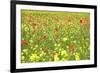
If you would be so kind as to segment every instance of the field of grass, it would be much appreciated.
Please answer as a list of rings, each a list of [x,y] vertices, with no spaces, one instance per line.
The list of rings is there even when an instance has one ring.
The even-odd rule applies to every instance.
[[[82,60],[89,60],[90,58],[90,15],[89,13],[85,13],[79,12],[81,13],[73,12],[62,12],[44,11],[39,11],[25,10],[21,10],[21,62],[24,63],[44,62],[57,62],[61,61]]]

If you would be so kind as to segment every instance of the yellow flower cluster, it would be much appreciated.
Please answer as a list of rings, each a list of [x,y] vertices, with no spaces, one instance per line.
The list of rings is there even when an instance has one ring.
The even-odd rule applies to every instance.
[[[59,58],[57,52],[55,56],[54,54],[54,61],[59,61]]]
[[[55,43],[54,46],[56,47],[60,47],[62,45],[60,43],[58,44]]]
[[[80,60],[80,55],[81,54],[77,53],[75,55],[75,60]]]
[[[65,42],[68,40],[67,36],[66,38],[65,36],[62,40]]]
[[[32,54],[30,57],[31,62],[34,62],[40,57],[36,54]]]
[[[41,51],[40,56],[41,57],[45,55],[46,53],[43,51]]]

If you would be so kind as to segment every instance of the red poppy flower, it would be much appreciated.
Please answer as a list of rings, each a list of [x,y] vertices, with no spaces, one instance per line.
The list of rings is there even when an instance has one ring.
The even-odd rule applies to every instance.
[[[77,47],[75,44],[70,44],[69,47],[69,52],[73,52],[72,53],[76,51]]]
[[[24,40],[22,40],[21,43],[23,45],[28,45],[28,41]]]
[[[47,52],[48,52],[47,48],[42,48],[42,51]]]
[[[44,36],[40,36],[38,39],[38,41],[40,41],[48,39],[48,36],[47,35],[42,35]]]
[[[83,25],[88,25],[89,24],[89,20],[87,18],[83,18],[80,20],[80,24]]]
[[[66,16],[65,19],[67,22],[71,22],[72,21],[72,17],[70,16]]]
[[[36,23],[32,22],[32,28],[35,29]]]
[[[58,33],[59,31],[56,27],[54,30],[55,33]]]
[[[47,39],[48,37],[49,36],[45,35],[41,38],[43,39]]]

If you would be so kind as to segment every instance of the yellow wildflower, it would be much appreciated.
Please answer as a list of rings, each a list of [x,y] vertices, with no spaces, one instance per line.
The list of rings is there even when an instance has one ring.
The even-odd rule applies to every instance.
[[[22,56],[22,60],[26,59],[24,58],[26,57]]]
[[[31,48],[32,49],[33,49],[32,45]]]
[[[75,55],[75,59],[78,60],[80,60],[80,56],[79,53],[76,53]]]
[[[55,56],[54,54],[54,61],[59,61],[58,55],[57,52]]]
[[[60,47],[59,51],[63,50],[61,49]]]
[[[61,55],[65,55],[66,53],[66,51],[64,49],[62,52],[61,50]]]
[[[60,47],[60,44],[58,44],[58,47]]]
[[[76,40],[74,40],[73,43],[76,43]]]
[[[35,48],[39,47],[37,46],[39,45],[35,45]]]
[[[65,42],[69,39],[66,37],[64,37],[63,40]]]
[[[43,51],[41,51],[40,56],[41,57],[45,55],[46,53]]]
[[[35,61],[38,56],[36,55],[38,54],[32,54],[30,57],[30,59],[32,62]]]
[[[67,52],[64,50],[62,52],[61,50],[61,55],[65,58],[69,57],[68,56]]]
[[[57,46],[56,42],[54,45],[55,46]]]
[[[23,49],[23,52],[27,54],[27,52],[28,54],[27,49]]]
[[[68,48],[69,48],[69,46],[65,47]]]
[[[25,31],[28,31],[30,29],[27,27],[28,26],[24,27]]]
[[[33,41],[34,40],[30,39],[30,43],[33,43]]]
[[[56,44],[55,42],[54,46],[56,47],[57,45],[59,48],[60,44]]]

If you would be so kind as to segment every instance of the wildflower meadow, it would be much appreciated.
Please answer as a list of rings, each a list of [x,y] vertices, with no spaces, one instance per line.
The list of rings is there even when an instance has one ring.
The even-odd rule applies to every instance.
[[[53,11],[48,11],[30,10],[26,10],[22,9],[21,12],[21,62],[24,63],[44,62],[53,62],[70,61],[87,60],[91,59],[90,58],[90,15],[89,13],[81,12],[71,12]]]

